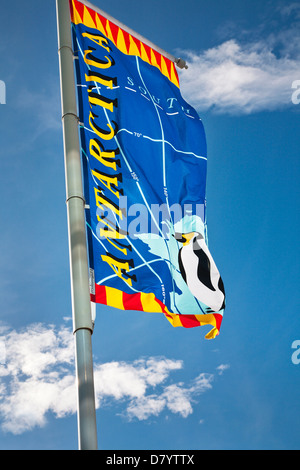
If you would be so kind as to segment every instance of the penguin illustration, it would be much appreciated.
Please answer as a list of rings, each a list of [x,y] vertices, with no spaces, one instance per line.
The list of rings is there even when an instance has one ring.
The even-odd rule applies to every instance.
[[[194,232],[186,234],[175,233],[174,238],[183,245],[179,252],[178,258],[180,271],[183,278],[193,295],[201,302],[207,306],[206,313],[210,313],[217,312],[225,308],[225,293],[223,281],[205,242],[203,237],[200,233]]]

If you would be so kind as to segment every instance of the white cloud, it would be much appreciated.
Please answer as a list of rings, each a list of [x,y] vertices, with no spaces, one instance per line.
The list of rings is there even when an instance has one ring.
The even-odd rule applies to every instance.
[[[184,419],[193,412],[192,404],[194,397],[207,391],[212,388],[211,383],[213,379],[213,375],[209,374],[200,374],[191,384],[191,385],[187,387],[182,383],[174,384],[164,387],[163,392],[159,395],[153,394],[149,396],[143,396],[132,401],[126,410],[127,414],[130,419],[135,418],[142,420],[148,419],[152,415],[157,416],[165,408],[174,413],[180,414]]]
[[[145,420],[152,416],[158,416],[162,412],[166,405],[166,401],[165,401],[164,397],[159,397],[156,395],[150,395],[148,396],[144,396],[136,400],[132,400],[127,408],[126,413],[129,419],[137,418],[139,420]]]
[[[182,417],[186,417],[192,413],[193,409],[191,404],[191,400],[192,390],[189,388],[185,388],[174,384],[169,386],[165,388],[164,394],[166,401],[166,405],[168,409],[174,413],[179,413]]]
[[[230,367],[230,365],[226,364],[222,364],[216,368],[219,373],[219,375],[223,375],[224,371],[229,369]]]
[[[36,427],[43,427],[47,422],[47,417],[50,412],[59,419],[76,412],[76,393],[74,363],[74,341],[71,329],[64,326],[58,329],[50,325],[34,324],[21,331],[0,328],[0,342],[5,343],[5,365],[0,365],[0,425],[4,431],[19,434]],[[103,364],[94,363],[96,403],[97,407],[119,402],[123,409],[122,415],[129,419],[145,420],[153,416],[158,416],[163,410],[175,413],[185,418],[191,414],[197,396],[211,389],[214,376],[210,374],[200,374],[188,384],[181,382],[173,383],[170,374],[183,370],[183,362],[162,357],[151,357],[137,360],[130,363],[115,361]]]
[[[2,380],[0,391],[0,415],[2,419],[2,428],[7,431],[18,434],[37,426],[43,426],[46,422],[46,414],[51,410],[56,416],[61,417],[76,411],[76,396],[74,392],[73,340],[71,332],[63,326],[58,333],[53,327],[47,327],[40,324],[34,324],[19,332],[14,330],[6,332],[5,336],[0,337],[0,341],[5,344],[6,362],[4,366],[0,366],[0,376]]]
[[[155,387],[157,385],[162,383],[169,375],[171,371],[181,369],[183,365],[181,361],[174,361],[164,358],[150,358],[135,361],[131,364],[120,362],[113,362],[95,366],[95,381],[96,397],[100,399],[106,396],[111,396],[116,399],[120,399],[125,396],[135,398],[143,397],[146,391],[149,386]]]
[[[228,40],[217,46],[200,53],[188,51],[184,53],[190,69],[180,72],[181,87],[184,98],[197,109],[200,113],[209,109],[220,113],[243,114],[280,109],[292,105],[291,99],[292,93],[291,87],[294,80],[300,78],[299,32],[287,33],[280,35],[280,53],[275,54],[276,46],[276,39],[270,37],[262,41],[241,44],[235,39]]]

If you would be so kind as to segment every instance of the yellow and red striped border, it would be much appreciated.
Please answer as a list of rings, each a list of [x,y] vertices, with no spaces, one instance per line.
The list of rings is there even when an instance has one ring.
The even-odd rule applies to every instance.
[[[118,49],[125,54],[137,56],[146,62],[158,68],[164,76],[165,76],[174,84],[179,88],[179,80],[175,64],[169,59],[163,56],[156,51],[116,25],[93,10],[80,2],[76,0],[70,0],[71,20],[74,25],[83,24],[89,28],[96,29],[106,36],[110,40],[111,40]]]
[[[180,327],[189,328],[198,327],[204,325],[210,325],[214,328],[206,335],[206,339],[214,339],[219,333],[223,317],[221,314],[193,315],[184,315],[171,313],[162,302],[157,299],[153,293],[143,293],[129,294],[114,288],[95,284],[95,293],[91,295],[91,301],[97,303],[106,305],[121,310],[143,311],[150,313],[163,313],[165,316],[174,327]]]

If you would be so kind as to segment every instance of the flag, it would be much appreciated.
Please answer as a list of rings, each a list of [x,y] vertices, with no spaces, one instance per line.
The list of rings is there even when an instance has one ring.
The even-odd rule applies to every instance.
[[[210,324],[213,328],[206,336],[209,340],[219,334],[225,306],[225,294],[222,279],[208,249],[206,219],[206,189],[207,155],[205,134],[202,122],[197,113],[182,97],[175,63],[92,8],[76,0],[70,0],[70,6],[75,60],[83,175],[86,206],[86,220],[89,256],[91,301],[123,310],[143,311],[163,314],[174,327],[181,326],[187,328]]]

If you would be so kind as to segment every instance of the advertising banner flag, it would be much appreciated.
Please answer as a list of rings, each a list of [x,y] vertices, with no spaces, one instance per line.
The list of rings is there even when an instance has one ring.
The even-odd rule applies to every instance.
[[[76,0],[70,0],[78,98],[80,135],[81,140],[90,272],[91,301],[123,310],[163,313],[174,327],[181,326],[187,328],[210,324],[213,328],[205,337],[211,339],[219,334],[225,306],[225,294],[222,279],[207,246],[206,213],[206,184],[207,162],[206,139],[202,122],[197,113],[182,97],[175,63],[92,8]]]

